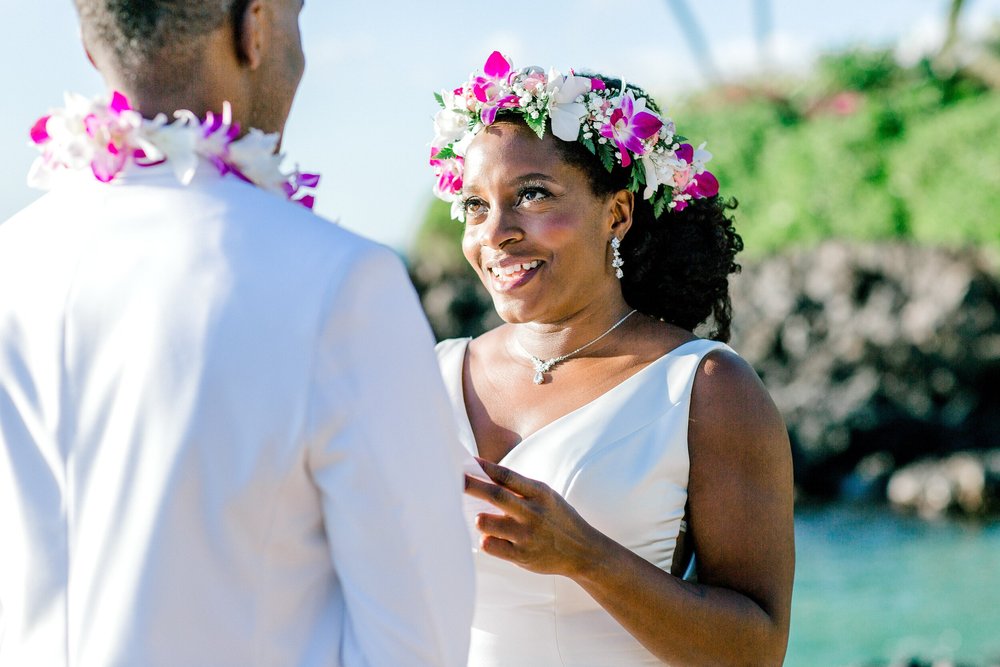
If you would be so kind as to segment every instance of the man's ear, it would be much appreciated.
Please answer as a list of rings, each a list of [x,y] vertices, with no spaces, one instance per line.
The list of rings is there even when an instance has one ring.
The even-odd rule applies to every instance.
[[[234,3],[233,18],[237,55],[240,62],[252,70],[258,69],[263,59],[263,53],[266,46],[265,24],[267,18],[263,0],[241,0]]]
[[[91,65],[96,69],[98,69],[97,65],[85,38],[82,27],[78,28],[78,37],[82,46],[86,56]]]

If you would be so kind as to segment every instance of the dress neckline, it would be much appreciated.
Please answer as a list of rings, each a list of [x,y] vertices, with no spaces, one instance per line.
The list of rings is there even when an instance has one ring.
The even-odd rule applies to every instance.
[[[496,462],[501,465],[516,452],[521,451],[526,443],[568,421],[591,408],[603,399],[621,391],[662,363],[684,347],[699,343],[715,343],[704,338],[694,338],[672,348],[608,390],[583,404],[545,424],[524,437]],[[461,416],[461,427],[465,430],[473,449],[473,455],[480,457],[479,444],[472,426],[465,400],[464,385],[464,371],[472,338],[464,338],[458,370],[458,390],[453,399],[456,403],[456,410]]]

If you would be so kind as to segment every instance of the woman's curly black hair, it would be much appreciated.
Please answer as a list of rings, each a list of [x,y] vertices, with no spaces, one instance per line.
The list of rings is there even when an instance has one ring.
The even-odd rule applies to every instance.
[[[744,246],[728,212],[736,208],[736,200],[725,200],[718,196],[690,201],[682,211],[667,210],[657,220],[649,201],[643,199],[641,191],[635,195],[631,228],[622,240],[620,251],[625,262],[622,284],[625,301],[640,312],[691,331],[712,317],[710,339],[729,341],[732,315],[728,276],[741,270],[734,257]],[[595,194],[605,196],[627,188],[630,181],[630,170],[617,165],[610,173],[580,141],[566,142],[556,138],[556,143],[564,160],[584,171]],[[648,107],[659,113],[655,103],[642,89],[628,84],[637,98],[646,97]],[[621,88],[621,81],[589,73],[579,75],[600,78],[610,89]]]

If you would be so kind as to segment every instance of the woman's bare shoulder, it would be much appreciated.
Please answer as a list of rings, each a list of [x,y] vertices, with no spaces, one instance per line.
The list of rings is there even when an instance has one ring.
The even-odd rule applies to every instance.
[[[692,390],[692,421],[710,422],[722,426],[740,423],[762,427],[779,427],[784,431],[784,423],[770,395],[756,372],[750,364],[736,353],[728,349],[717,349],[706,354],[698,369]]]

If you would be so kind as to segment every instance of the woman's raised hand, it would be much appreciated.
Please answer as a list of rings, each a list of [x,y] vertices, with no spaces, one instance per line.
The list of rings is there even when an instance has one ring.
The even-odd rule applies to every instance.
[[[476,527],[482,533],[481,548],[485,553],[511,562],[539,574],[559,574],[569,576],[583,572],[599,557],[597,550],[605,537],[584,520],[559,494],[542,482],[528,478],[500,465],[481,459],[477,459],[492,483],[466,475],[465,482],[466,493],[489,503],[503,512],[502,514],[480,513],[476,519]]]

